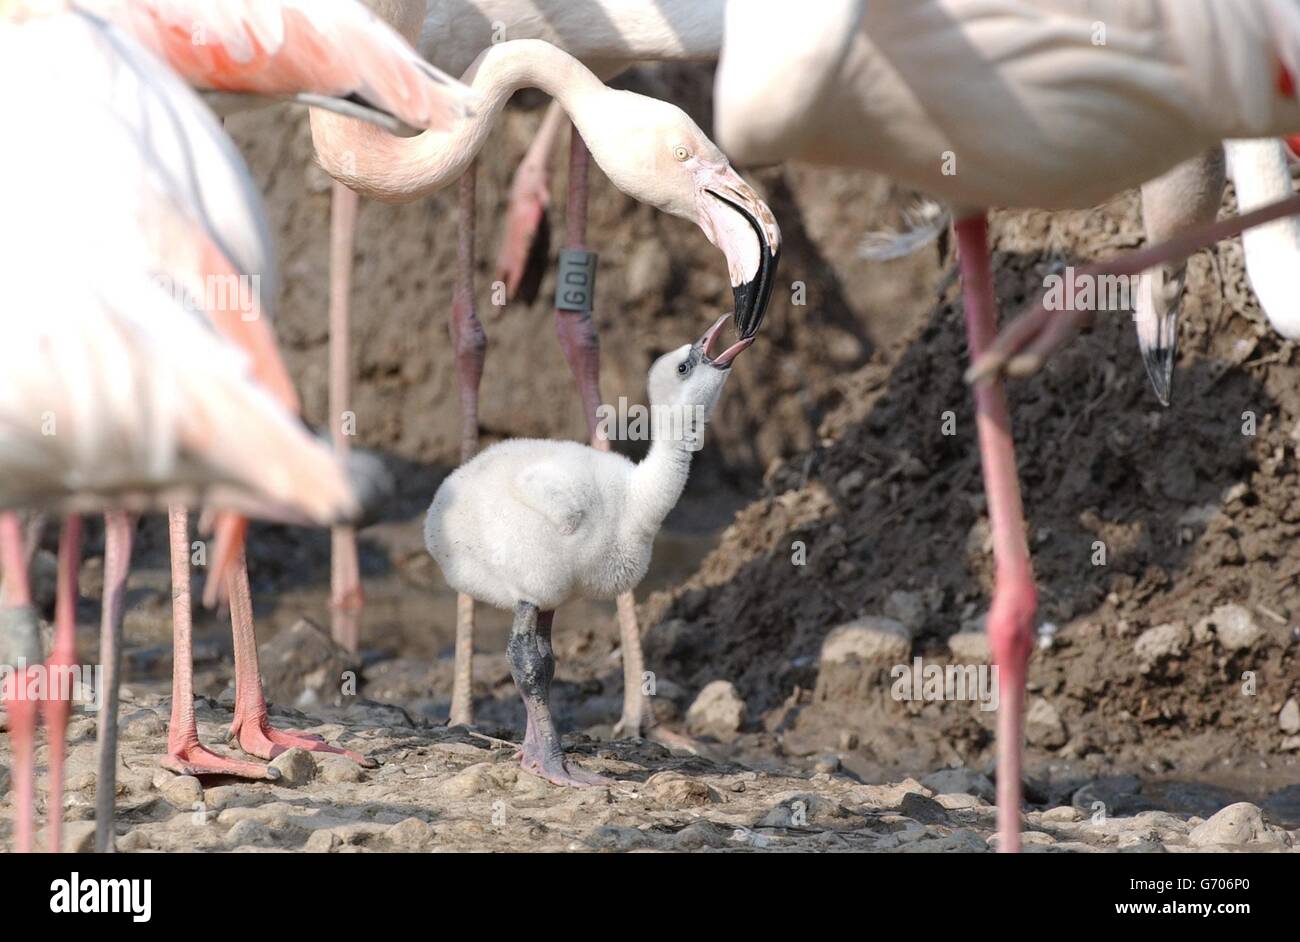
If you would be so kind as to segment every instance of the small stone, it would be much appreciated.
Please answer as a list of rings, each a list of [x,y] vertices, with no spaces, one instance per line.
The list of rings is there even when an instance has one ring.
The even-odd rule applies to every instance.
[[[915,793],[907,793],[903,797],[899,807],[899,813],[907,817],[924,824],[941,824],[947,822],[947,813],[943,805],[931,798]]]
[[[1193,846],[1238,845],[1265,842],[1272,842],[1259,808],[1250,802],[1240,802],[1225,807],[1191,831],[1189,841]]]
[[[818,758],[814,764],[814,770],[819,773],[828,774],[833,774],[839,770],[841,765],[839,758],[834,755],[826,755]]]
[[[847,497],[855,493],[861,489],[866,481],[865,473],[858,469],[853,469],[840,478],[836,485],[837,491],[842,495]]]
[[[496,790],[497,784],[491,776],[492,763],[483,762],[468,767],[440,784],[437,790],[442,797],[454,799],[465,799],[481,793]]]
[[[1083,812],[1071,806],[1060,806],[1043,811],[1040,819],[1046,823],[1072,823],[1080,821],[1084,818]]]
[[[68,853],[93,853],[95,849],[95,837],[96,825],[93,821],[70,821],[64,822],[62,830],[62,851]],[[42,840],[39,846],[43,848],[49,846],[47,840]]]
[[[687,728],[692,735],[708,735],[725,742],[733,740],[744,723],[747,709],[745,701],[740,697],[732,683],[724,680],[716,680],[706,685],[700,692],[686,713]]]
[[[176,809],[189,812],[196,804],[202,803],[204,795],[202,786],[198,778],[191,776],[179,776],[165,773],[158,784],[159,791],[164,799]]]
[[[911,638],[905,627],[895,619],[873,616],[868,616],[833,628],[823,642],[820,655],[820,663],[823,667],[829,664],[838,664],[854,659],[866,663],[881,662],[892,663],[905,660],[911,651]]]
[[[928,611],[924,596],[918,592],[897,590],[890,593],[883,606],[883,611],[886,616],[902,624],[911,636],[915,637],[924,629]]]
[[[270,846],[274,844],[273,835],[267,826],[259,821],[248,818],[240,821],[230,828],[226,835],[226,843],[228,847],[252,846]]]
[[[348,757],[321,753],[318,760],[318,773],[322,781],[333,784],[361,782],[364,777],[361,768]]]
[[[658,773],[650,777],[645,784],[646,795],[658,802],[675,807],[688,807],[705,805],[720,800],[720,796],[704,782],[673,771]]]
[[[280,772],[279,784],[290,787],[307,784],[315,777],[317,770],[316,763],[311,753],[303,748],[296,747],[288,750],[271,761],[270,766]]]
[[[683,850],[692,850],[704,847],[717,848],[724,847],[731,839],[731,832],[705,820],[697,820],[681,830],[674,836],[674,845]]]
[[[920,781],[925,787],[939,794],[965,794],[977,796],[987,802],[995,801],[996,794],[995,786],[988,776],[973,770],[959,767],[940,770],[925,777]]]
[[[1048,701],[1041,697],[1036,697],[1029,704],[1025,718],[1025,736],[1031,744],[1048,749],[1054,749],[1064,745],[1068,739],[1065,727],[1056,708]]]
[[[434,832],[427,822],[415,817],[409,817],[391,826],[386,833],[387,838],[398,846],[410,848],[420,848],[426,846],[431,840]]]
[[[1300,702],[1296,697],[1292,697],[1287,700],[1279,714],[1279,726],[1283,733],[1290,734],[1300,733]]]
[[[328,853],[343,844],[342,840],[332,831],[328,829],[320,829],[312,832],[305,843],[304,850],[310,853]]]
[[[1143,632],[1134,642],[1134,652],[1139,662],[1141,671],[1146,674],[1154,665],[1166,660],[1183,656],[1190,641],[1190,633],[1183,623],[1168,623],[1153,627]]]
[[[1204,640],[1212,636],[1228,651],[1239,651],[1252,648],[1263,634],[1250,611],[1242,606],[1233,604],[1216,607],[1210,616],[1198,622],[1193,632],[1198,640]]]
[[[959,631],[948,638],[948,647],[954,661],[965,663],[987,663],[990,659],[990,653],[986,633],[982,630],[977,631]]]
[[[946,810],[964,810],[985,807],[988,803],[974,795],[959,793],[937,794],[934,800]]]

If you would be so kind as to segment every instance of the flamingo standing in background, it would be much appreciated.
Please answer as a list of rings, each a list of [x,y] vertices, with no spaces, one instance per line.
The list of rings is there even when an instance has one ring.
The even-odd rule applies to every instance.
[[[220,94],[216,102],[226,108],[248,107],[264,98],[294,98],[391,128],[443,129],[470,113],[475,98],[468,88],[423,61],[393,29],[354,0],[75,0],[75,5],[130,32],[195,87]],[[246,567],[241,554],[237,560],[219,556],[219,563],[232,562],[236,585],[230,602],[236,654],[236,713],[231,733],[247,753],[267,760],[295,745],[314,751],[340,752],[369,767],[375,764],[356,753],[337,749],[315,739],[271,728],[262,692]],[[191,723],[183,739],[173,732],[168,766],[181,773],[220,773],[259,778],[274,772],[256,764],[230,762],[199,747]],[[243,270],[256,273],[270,284],[263,300],[269,310],[275,297],[274,267],[268,245],[260,255],[242,254]],[[232,557],[242,537],[242,523],[227,514],[218,528],[227,535],[225,557]],[[243,216],[227,221],[223,202],[214,198],[204,211],[235,229],[247,223]],[[298,412],[298,401],[286,374],[274,382],[286,407]],[[335,425],[335,449],[341,464],[347,466],[347,440]],[[209,577],[207,599],[212,603],[223,582]],[[237,243],[249,237],[237,231],[222,238]],[[188,557],[173,557],[173,568],[188,567]]]
[[[987,625],[993,657],[1000,670],[998,805],[1000,849],[1019,850],[1024,685],[1036,603],[1005,394],[992,373],[1034,368],[1078,319],[1070,312],[1041,312],[1006,330],[998,343],[984,210],[989,205],[1080,209],[1149,179],[1231,137],[1279,137],[1300,127],[1300,108],[1290,76],[1300,55],[1300,4],[1278,0],[1245,5],[1229,0],[1154,0],[1136,7],[1118,0],[879,0],[830,0],[795,17],[782,16],[783,3],[750,0],[728,6],[724,51],[716,82],[716,127],[729,153],[748,160],[795,159],[873,169],[954,203],[972,369],[980,445],[996,564],[994,595]],[[1138,271],[1185,253],[1199,241],[1183,235],[1163,251],[1149,250],[1106,270]],[[1196,236],[1233,231],[1219,222]],[[1258,213],[1235,224],[1261,221]]]
[[[263,314],[274,295],[274,264],[260,199],[238,154],[211,115],[160,62],[100,16],[120,20],[165,54],[167,31],[141,29],[142,4],[97,3],[94,13],[64,2],[10,2],[0,6],[8,81],[48,77],[49,96],[5,114],[12,125],[32,132],[44,145],[5,159],[6,180],[22,181],[19,219],[38,219],[42,225],[6,229],[23,235],[8,257],[65,258],[69,251],[81,264],[79,321],[58,321],[41,334],[7,333],[5,352],[16,358],[13,374],[47,349],[67,354],[15,383],[0,451],[11,478],[0,484],[0,506],[37,502],[79,511],[113,503],[140,510],[160,501],[210,495],[212,503],[281,518],[328,523],[356,509],[338,464],[294,422],[298,404]],[[286,3],[284,28],[276,29],[277,2],[194,5],[230,29],[229,13],[254,12],[261,32],[213,57],[212,76],[223,87],[287,93],[301,80],[398,121],[434,124],[465,112],[467,89],[424,65],[387,27],[350,0],[335,7],[354,19],[326,41]],[[290,745],[340,752],[314,738],[291,736],[269,728],[261,688],[239,517],[219,532],[213,583],[226,571],[235,633],[237,703],[234,729],[247,752],[262,746],[267,758]],[[265,767],[216,755],[199,745],[193,712],[187,523],[183,505],[171,507],[176,655],[172,720],[165,766],[181,772],[276,777]],[[109,669],[107,716],[115,718],[122,593],[129,554],[130,522],[120,513],[110,516],[107,539],[104,663]],[[86,385],[68,404],[82,438],[32,439],[33,403],[67,368],[86,370]],[[70,517],[61,549],[54,663],[71,663],[79,530]],[[31,610],[15,517],[0,518],[0,546],[9,575],[6,620]],[[110,846],[116,723],[103,722],[101,732],[97,846]],[[103,132],[102,177],[76,165],[66,118],[83,114]],[[249,353],[260,388],[248,386],[239,360],[214,348],[210,330],[175,312],[177,302],[204,310],[217,330]],[[361,64],[350,73],[340,50],[331,76],[292,65],[338,42],[348,42]],[[65,704],[46,710],[52,748],[51,789],[61,793]],[[30,847],[30,771],[18,777],[20,848]],[[34,713],[18,708],[14,744],[28,770]],[[51,201],[59,206],[93,205],[102,210],[95,227],[40,208]],[[252,278],[254,291],[212,294],[214,279],[226,289],[242,275]],[[173,291],[171,312],[146,290],[162,278]],[[34,615],[3,637],[30,642]],[[51,302],[35,300],[44,282],[33,276],[31,308],[41,310]],[[105,262],[94,253],[99,245],[124,247]],[[86,236],[84,243],[56,237],[59,226]],[[178,370],[149,369],[150,355]],[[137,315],[144,321],[121,323],[118,309]],[[39,654],[29,642],[21,654],[30,664]],[[81,83],[103,95],[86,102]],[[173,18],[184,13],[174,0],[165,4]],[[112,367],[104,377],[93,376],[94,366]],[[192,62],[186,70],[192,80],[202,70]],[[81,203],[67,191],[85,187]],[[96,405],[119,413],[85,413]],[[57,815],[51,833],[58,847]]]
[[[736,323],[744,337],[755,334],[770,298],[781,237],[770,212],[703,133],[679,108],[635,94],[608,89],[583,64],[547,43],[533,40],[511,40],[485,48],[463,76],[482,97],[483,109],[448,136],[426,135],[403,140],[329,114],[313,112],[313,135],[322,164],[338,181],[359,192],[385,201],[410,201],[460,178],[461,229],[451,323],[462,405],[462,461],[472,456],[478,445],[477,392],[483,369],[486,338],[474,308],[472,276],[474,181],[472,161],[499,111],[516,88],[539,87],[553,96],[576,125],[584,142],[574,140],[568,225],[570,248],[580,248],[585,236],[585,173],[587,148],[614,184],[630,196],[698,224],[726,257],[736,302]],[[588,313],[558,316],[562,345],[581,388],[593,435],[599,394],[596,339]],[[646,721],[641,685],[640,638],[631,597],[619,600],[626,701],[619,728],[638,733]],[[463,595],[458,600],[456,662],[451,722],[472,723],[470,687],[474,601]],[[333,236],[332,307],[345,320],[355,209],[354,197],[335,188],[335,221],[349,223]],[[407,36],[417,34],[423,22],[424,3],[374,0],[371,6]]]

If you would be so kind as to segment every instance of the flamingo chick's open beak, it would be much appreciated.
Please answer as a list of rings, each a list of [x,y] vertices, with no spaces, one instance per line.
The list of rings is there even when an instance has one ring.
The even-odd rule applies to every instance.
[[[709,169],[700,186],[701,224],[706,234],[727,258],[735,305],[734,322],[742,338],[753,338],[761,325],[773,292],[781,241],[780,231],[770,210],[749,185],[726,163]]]
[[[728,370],[734,360],[742,351],[750,346],[754,340],[754,336],[744,337],[721,353],[716,357],[712,357],[710,353],[711,346],[726,322],[731,315],[724,314],[709,328],[696,344],[703,362],[719,370]]]

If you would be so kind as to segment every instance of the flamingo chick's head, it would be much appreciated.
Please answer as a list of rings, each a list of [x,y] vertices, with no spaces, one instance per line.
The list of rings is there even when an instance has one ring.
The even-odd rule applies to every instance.
[[[743,338],[715,356],[711,348],[729,317],[724,313],[695,344],[684,345],[659,357],[651,367],[648,380],[648,393],[657,438],[666,433],[692,441],[697,449],[702,442],[703,430],[731,373],[731,366],[736,357],[753,342],[753,337]],[[670,431],[659,424],[665,421],[675,422]]]
[[[679,107],[627,91],[610,91],[610,107],[602,108],[599,126],[580,128],[594,158],[608,177],[623,192],[661,210],[696,223],[726,257],[735,304],[734,321],[743,339],[756,335],[771,299],[780,249],[781,233],[769,208],[731,166],[721,151]]]

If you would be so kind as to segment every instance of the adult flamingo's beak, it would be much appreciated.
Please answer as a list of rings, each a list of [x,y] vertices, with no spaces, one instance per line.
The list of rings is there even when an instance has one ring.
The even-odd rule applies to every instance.
[[[708,174],[701,187],[704,231],[727,258],[735,304],[734,323],[742,338],[752,338],[761,326],[773,293],[781,243],[780,231],[770,210],[751,187],[726,163]]]

